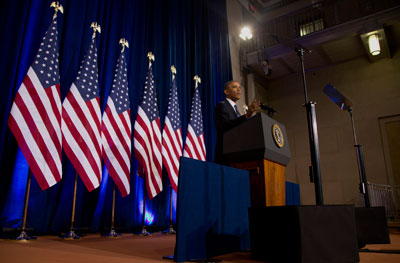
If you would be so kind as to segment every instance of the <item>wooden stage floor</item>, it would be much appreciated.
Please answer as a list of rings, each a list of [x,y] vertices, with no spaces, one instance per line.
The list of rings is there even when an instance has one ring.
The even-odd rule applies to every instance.
[[[37,263],[72,263],[86,263],[90,262],[99,263],[136,263],[159,262],[167,263],[174,261],[161,258],[164,256],[172,255],[174,251],[175,241],[175,235],[164,235],[160,233],[155,233],[151,236],[147,237],[141,237],[129,233],[117,238],[108,238],[102,237],[96,234],[91,234],[77,240],[66,241],[54,236],[40,236],[37,240],[29,241],[16,241],[5,239],[0,239],[0,263],[18,263],[22,262]],[[400,254],[360,252],[360,259],[362,263],[400,263]],[[383,245],[369,245],[365,248],[372,250],[400,250],[400,230],[392,230],[390,235],[391,239],[391,244]],[[216,257],[224,262],[234,262],[243,263],[262,262],[253,260],[252,261],[250,252],[241,252]]]

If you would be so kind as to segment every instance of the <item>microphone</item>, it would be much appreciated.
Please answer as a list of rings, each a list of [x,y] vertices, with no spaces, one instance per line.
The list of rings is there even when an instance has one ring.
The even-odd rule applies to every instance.
[[[276,114],[278,112],[270,106],[265,104],[262,102],[260,102],[260,108],[264,110],[268,111],[268,115],[270,115],[271,116]]]
[[[244,103],[243,108],[244,114],[247,114],[248,108],[249,107],[245,104]]]
[[[295,52],[300,53],[306,53],[304,52],[308,53],[311,53],[312,51],[304,47],[299,44],[296,44],[300,47],[295,47],[294,50]]]

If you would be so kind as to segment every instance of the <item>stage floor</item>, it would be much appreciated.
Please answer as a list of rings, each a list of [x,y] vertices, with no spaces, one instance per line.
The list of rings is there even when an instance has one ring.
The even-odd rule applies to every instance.
[[[85,263],[89,262],[100,263],[122,263],[173,262],[172,260],[164,259],[162,257],[174,254],[175,239],[175,235],[164,235],[160,233],[155,233],[151,236],[147,237],[140,237],[129,233],[117,238],[107,238],[94,234],[87,235],[80,239],[71,241],[63,240],[55,236],[41,236],[36,240],[23,242],[4,239],[0,239],[0,263],[18,263],[22,262],[37,263],[68,263],[72,262],[77,263]],[[396,263],[400,262],[400,254],[375,253],[365,252],[360,252],[360,259],[362,263]],[[369,245],[365,247],[371,250],[395,250],[400,251],[400,230],[391,230],[390,236],[391,240],[391,244],[385,245]],[[240,252],[216,257],[224,262],[232,262],[245,263],[260,262],[251,259],[251,254],[246,252]]]

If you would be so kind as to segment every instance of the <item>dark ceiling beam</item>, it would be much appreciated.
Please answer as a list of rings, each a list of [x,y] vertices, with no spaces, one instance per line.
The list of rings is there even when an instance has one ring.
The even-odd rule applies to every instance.
[[[308,35],[291,40],[285,36],[276,36],[282,39],[280,44],[265,49],[265,53],[268,60],[277,59],[280,57],[287,55],[293,52],[294,47],[298,44],[306,48],[320,45],[326,42],[350,36],[358,36],[366,31],[370,29],[371,25],[382,26],[388,26],[399,20],[400,5],[396,7],[371,15],[335,26],[318,31]],[[249,64],[258,63],[257,51],[247,53],[247,60]]]
[[[322,47],[323,46],[317,46],[313,48],[313,52],[317,52],[320,57],[326,62],[324,63],[329,65],[333,63],[333,62],[329,56],[326,52]]]
[[[283,58],[279,58],[278,61],[289,73],[290,74],[296,73],[297,71],[286,62]]]

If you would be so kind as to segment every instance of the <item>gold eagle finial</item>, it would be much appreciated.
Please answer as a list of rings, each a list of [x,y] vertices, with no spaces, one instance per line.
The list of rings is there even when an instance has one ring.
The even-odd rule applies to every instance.
[[[53,7],[55,11],[54,16],[53,14],[53,18],[54,20],[57,16],[57,13],[59,10],[62,14],[63,12],[63,6],[57,1],[55,1],[51,3],[50,7]]]
[[[125,38],[121,38],[119,42],[120,45],[121,43],[122,47],[121,53],[124,52],[125,47],[129,48],[129,44],[127,40]]]
[[[199,83],[201,83],[201,80],[199,76],[197,75],[194,76],[195,84],[195,88],[197,88]]]
[[[155,61],[155,57],[153,53],[152,52],[148,52],[147,56],[149,60],[149,69],[152,63],[151,61]]]
[[[100,25],[96,22],[92,22],[91,26],[89,27],[93,28],[93,33],[92,38],[93,40],[96,36],[96,32],[97,30],[100,34],[101,33],[101,29]]]
[[[173,65],[171,66],[172,80],[176,79],[175,78],[175,76],[177,72],[175,66]]]

